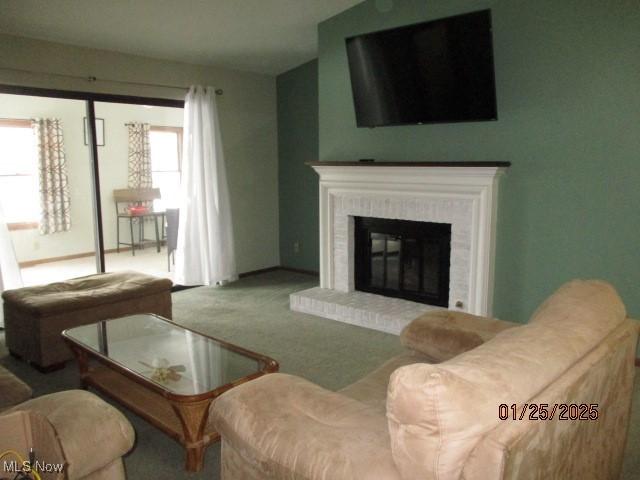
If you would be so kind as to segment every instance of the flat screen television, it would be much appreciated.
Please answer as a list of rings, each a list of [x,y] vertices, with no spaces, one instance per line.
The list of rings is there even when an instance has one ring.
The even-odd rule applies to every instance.
[[[346,38],[347,52],[356,117],[358,127],[371,127],[414,124],[464,122],[497,120],[497,112],[492,43],[491,10],[483,10],[477,12]]]

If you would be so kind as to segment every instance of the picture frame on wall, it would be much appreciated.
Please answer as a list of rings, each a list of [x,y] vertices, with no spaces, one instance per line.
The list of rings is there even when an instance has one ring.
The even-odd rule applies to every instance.
[[[104,119],[100,118],[96,118],[95,121],[97,141],[97,146],[105,146],[104,123]],[[84,122],[83,124],[84,136],[84,144],[89,146],[88,121],[86,117],[83,118]]]

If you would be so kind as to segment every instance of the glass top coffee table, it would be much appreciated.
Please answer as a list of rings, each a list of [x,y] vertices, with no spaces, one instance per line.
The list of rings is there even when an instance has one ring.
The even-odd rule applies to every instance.
[[[195,472],[202,470],[205,448],[220,438],[208,421],[209,406],[214,399],[232,387],[278,370],[278,363],[270,358],[186,328],[153,314],[139,314],[77,327],[65,330],[62,334],[77,359],[83,386],[92,387],[121,403],[182,444],[186,450],[186,470]]]

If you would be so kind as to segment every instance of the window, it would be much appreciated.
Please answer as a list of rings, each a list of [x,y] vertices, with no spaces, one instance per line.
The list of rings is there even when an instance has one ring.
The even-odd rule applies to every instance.
[[[153,187],[161,189],[161,199],[154,201],[154,210],[161,211],[167,208],[177,208],[179,200],[181,173],[182,127],[167,127],[151,126],[149,135],[151,156]]]
[[[31,228],[37,228],[40,210],[39,205],[36,140],[29,120],[8,119],[10,120],[0,120],[0,204],[10,229]]]

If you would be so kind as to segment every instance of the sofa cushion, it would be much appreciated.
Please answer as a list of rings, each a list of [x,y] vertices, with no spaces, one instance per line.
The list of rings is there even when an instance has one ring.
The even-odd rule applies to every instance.
[[[442,362],[480,345],[502,331],[518,325],[513,323],[492,318],[474,315],[467,313],[448,310],[435,310],[418,317],[406,326],[401,333],[400,338],[403,345],[408,348],[433,358],[435,362]]]
[[[418,363],[433,363],[433,359],[415,352],[407,352],[396,356],[386,362],[373,371],[357,381],[338,391],[340,393],[379,410],[384,414],[386,406],[387,390],[391,374],[398,368],[402,366]]]
[[[31,388],[12,373],[0,365],[0,412],[4,410],[27,400],[31,398],[32,392]]]
[[[389,447],[389,434],[384,413],[343,395],[326,390],[301,378],[284,374],[272,373],[235,387],[221,395],[212,405],[210,417],[216,429],[233,449],[252,464],[252,471],[263,479],[317,479],[322,478],[336,480],[401,480]]]
[[[168,279],[155,277],[132,271],[117,272],[91,275],[45,285],[8,290],[2,293],[2,298],[6,303],[19,308],[36,317],[90,308],[108,303],[138,298],[142,296],[171,290],[172,282]]]
[[[435,365],[420,364],[401,367],[392,375],[387,402],[387,411],[394,459],[404,478],[437,478],[441,480],[459,479],[466,459],[481,437],[500,423],[498,413],[500,404],[522,404],[532,398],[600,343],[605,336],[624,321],[626,316],[624,306],[613,288],[604,282],[590,281],[573,281],[561,287],[536,313],[537,321],[521,327],[506,330],[485,343],[446,362]]]

